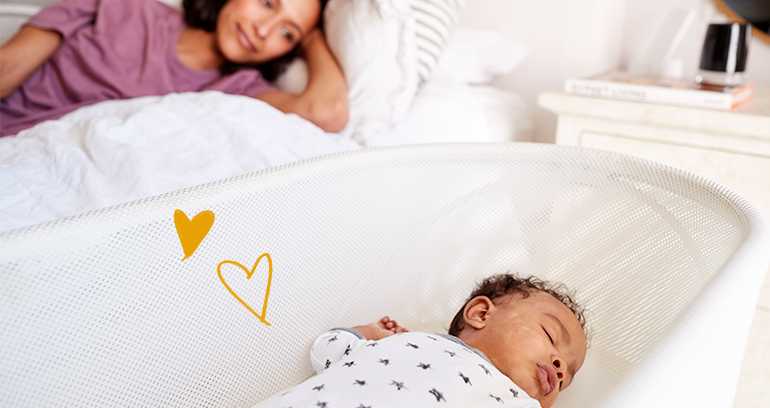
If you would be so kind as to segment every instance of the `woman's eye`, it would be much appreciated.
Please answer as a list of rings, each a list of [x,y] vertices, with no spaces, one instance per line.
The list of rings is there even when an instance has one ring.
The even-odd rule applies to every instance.
[[[293,43],[294,37],[290,30],[286,28],[282,28],[282,33],[287,40]]]
[[[272,7],[272,3],[271,0],[262,0],[262,2],[265,6],[270,7]]]

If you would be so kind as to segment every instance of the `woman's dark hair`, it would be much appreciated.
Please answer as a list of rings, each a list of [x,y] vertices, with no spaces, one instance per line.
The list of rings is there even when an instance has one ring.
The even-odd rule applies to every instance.
[[[214,31],[219,13],[228,0],[183,0],[184,19],[186,24],[193,27],[201,28],[209,32]],[[240,69],[247,68],[254,68],[259,70],[264,78],[269,81],[275,81],[286,69],[297,56],[298,47],[294,47],[290,52],[270,61],[258,64],[237,64],[228,62],[219,69],[224,76]],[[323,12],[328,0],[318,0],[321,4],[321,11],[318,26],[323,28]]]
[[[485,296],[494,301],[508,295],[519,294],[525,299],[534,291],[540,291],[551,295],[564,304],[571,310],[578,320],[585,333],[586,332],[585,317],[585,311],[573,298],[574,294],[568,291],[564,285],[544,281],[532,276],[521,278],[511,274],[498,274],[485,279],[477,286],[452,320],[448,333],[456,337],[463,329],[465,325],[463,317],[465,307],[469,301],[478,296]]]

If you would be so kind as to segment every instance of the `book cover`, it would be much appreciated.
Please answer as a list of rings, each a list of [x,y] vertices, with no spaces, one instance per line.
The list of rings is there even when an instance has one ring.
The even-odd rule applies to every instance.
[[[730,110],[752,98],[753,94],[754,82],[740,87],[725,87],[701,84],[689,81],[643,77],[623,72],[612,72],[593,77],[581,79],[569,79],[565,81],[564,92],[588,96],[643,102],[722,110]]]

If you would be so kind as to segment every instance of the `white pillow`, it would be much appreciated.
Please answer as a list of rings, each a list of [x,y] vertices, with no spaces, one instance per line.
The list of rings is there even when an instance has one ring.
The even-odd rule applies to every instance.
[[[478,86],[453,80],[446,80],[434,76],[419,89],[409,113],[396,124],[366,139],[365,147],[387,146],[406,144],[471,142],[477,143],[522,141],[527,142],[532,141],[533,123],[532,116],[527,105],[521,97],[514,93],[490,86]]]
[[[433,77],[437,79],[458,81],[473,84],[489,84],[498,76],[505,75],[513,71],[529,55],[529,48],[525,45],[514,42],[498,32],[458,26],[452,37],[448,42],[433,72]]]
[[[442,54],[444,47],[449,40],[460,18],[461,13],[467,0],[408,0],[415,20],[415,40],[418,75],[422,84],[431,78],[433,70]]]
[[[299,95],[306,89],[309,78],[307,62],[302,57],[296,57],[283,73],[276,79],[274,85],[281,91]]]
[[[330,0],[325,10],[324,23],[328,45],[344,71],[349,91],[350,112],[348,124],[342,133],[362,143],[370,136],[402,119],[409,110],[420,83],[428,79],[444,47],[459,19],[465,0]]]
[[[509,40],[502,34],[496,31],[466,27],[459,25],[447,42],[430,78],[455,81],[477,85],[491,83],[496,77],[508,74],[515,70],[526,58],[530,54],[529,46]],[[297,58],[277,80],[275,85],[282,91],[298,94],[302,93],[307,85],[308,75],[306,62],[301,58]]]
[[[420,89],[415,98],[411,109],[401,121],[375,134],[368,137],[364,144],[365,147],[386,146],[405,144],[467,142],[490,142],[487,138],[489,131],[485,115],[479,104],[475,102],[472,86],[456,81],[446,81],[434,77],[425,83]]]
[[[347,83],[350,110],[348,123],[342,133],[362,143],[370,135],[399,120],[408,112],[418,87],[416,48],[414,38],[414,21],[407,0],[330,0],[326,7],[324,25],[327,42],[345,74]]]

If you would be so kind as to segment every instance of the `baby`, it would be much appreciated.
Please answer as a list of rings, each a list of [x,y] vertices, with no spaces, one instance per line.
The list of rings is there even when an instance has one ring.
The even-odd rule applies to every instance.
[[[311,361],[317,375],[265,403],[262,407],[378,408],[385,407],[551,407],[561,391],[568,387],[584,362],[587,344],[583,311],[562,288],[532,277],[522,279],[505,273],[485,279],[475,290],[453,319],[448,335],[409,332],[387,317],[365,326],[333,329],[317,338],[311,350]]]

